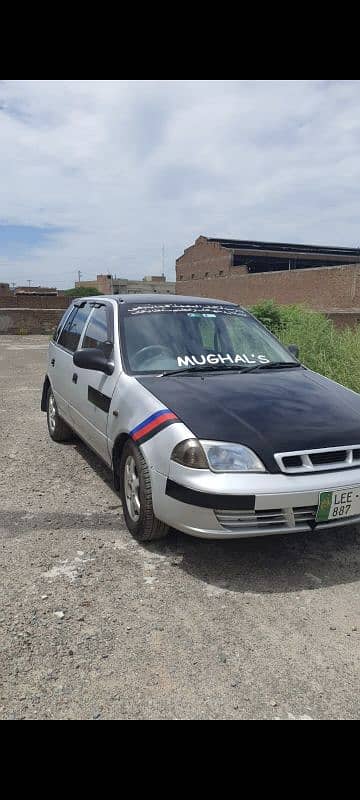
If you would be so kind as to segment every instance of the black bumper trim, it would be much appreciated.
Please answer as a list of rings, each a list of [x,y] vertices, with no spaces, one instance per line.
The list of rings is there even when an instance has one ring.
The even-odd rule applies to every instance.
[[[167,496],[179,502],[196,507],[213,510],[234,511],[254,511],[256,502],[255,496],[242,496],[216,495],[199,492],[182,486],[168,479],[166,491]]]

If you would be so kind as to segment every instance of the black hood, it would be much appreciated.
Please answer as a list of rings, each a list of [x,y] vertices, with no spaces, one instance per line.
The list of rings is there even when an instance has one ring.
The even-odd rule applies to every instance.
[[[146,377],[139,379],[140,383],[177,416],[199,439],[240,443],[255,451],[271,472],[278,472],[279,468],[274,459],[274,454],[288,452],[347,446],[360,445],[360,396],[310,371],[301,369],[293,370],[262,372],[251,374],[229,373],[167,377]]]

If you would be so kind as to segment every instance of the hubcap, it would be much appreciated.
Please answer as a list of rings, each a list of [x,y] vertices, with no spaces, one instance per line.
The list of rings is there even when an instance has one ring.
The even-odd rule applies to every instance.
[[[125,466],[125,491],[127,507],[130,516],[133,522],[137,523],[140,518],[141,509],[140,492],[140,483],[135,460],[131,455],[127,460]]]
[[[56,424],[57,412],[55,401],[53,394],[51,392],[49,399],[49,407],[48,412],[49,424],[51,432],[54,433],[56,428]]]

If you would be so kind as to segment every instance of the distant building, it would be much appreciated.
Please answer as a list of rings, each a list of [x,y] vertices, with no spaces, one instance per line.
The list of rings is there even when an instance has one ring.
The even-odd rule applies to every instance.
[[[3,297],[11,296],[10,285],[6,283],[0,283],[0,296]]]
[[[202,297],[230,301],[249,307],[266,300],[272,300],[282,305],[303,304],[313,309],[326,313],[340,325],[360,324],[360,249],[327,247],[209,238],[201,236],[177,261],[177,291],[179,295]]]
[[[75,286],[78,290],[85,288],[90,290],[95,288],[104,295],[153,294],[176,294],[176,282],[168,282],[165,276],[152,276],[144,277],[143,281],[117,278],[110,275],[98,275],[96,279],[92,281],[85,281],[77,282]]]
[[[210,279],[227,278],[232,274],[242,275],[321,268],[360,264],[360,249],[343,248],[273,243],[215,238],[208,238],[201,236],[177,261],[177,282]]]
[[[56,288],[28,286],[26,287],[17,287],[15,290],[15,296],[24,295],[29,295],[38,297],[51,296],[56,297],[60,294]]]

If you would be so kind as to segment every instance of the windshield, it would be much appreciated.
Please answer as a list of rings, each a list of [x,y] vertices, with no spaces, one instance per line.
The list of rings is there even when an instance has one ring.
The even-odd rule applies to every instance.
[[[206,372],[224,368],[244,370],[254,367],[275,364],[297,363],[285,348],[250,315],[238,307],[200,304],[134,305],[124,307],[122,317],[122,346],[128,371],[133,374],[155,374],[178,371],[198,370]]]

